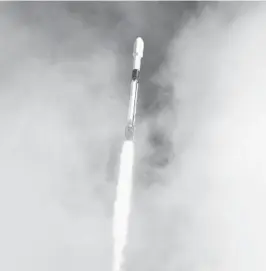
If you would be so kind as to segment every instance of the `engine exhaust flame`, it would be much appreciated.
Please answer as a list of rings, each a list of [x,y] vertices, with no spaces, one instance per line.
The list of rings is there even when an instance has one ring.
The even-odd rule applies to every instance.
[[[114,242],[113,253],[113,271],[121,271],[124,263],[124,250],[126,246],[127,241],[128,227],[128,223],[130,211],[132,188],[132,182],[133,178],[132,175],[133,171],[134,155],[134,145],[133,141],[125,141],[123,145],[120,160],[119,176],[117,185],[116,194],[116,198],[114,206],[113,227],[113,238]]]

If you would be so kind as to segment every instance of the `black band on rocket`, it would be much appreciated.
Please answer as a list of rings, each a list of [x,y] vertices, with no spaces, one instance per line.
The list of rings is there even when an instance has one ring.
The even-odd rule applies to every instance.
[[[132,74],[132,80],[135,81],[135,80],[139,80],[139,76],[140,72],[138,69],[133,69]]]

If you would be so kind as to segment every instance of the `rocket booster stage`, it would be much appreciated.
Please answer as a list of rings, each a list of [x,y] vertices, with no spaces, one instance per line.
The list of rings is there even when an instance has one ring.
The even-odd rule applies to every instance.
[[[143,56],[144,48],[144,43],[142,39],[143,38],[138,37],[135,42],[134,44],[133,55],[133,64],[132,77],[131,84],[130,97],[128,113],[127,121],[127,125],[125,130],[125,134],[126,140],[133,140],[134,136],[135,123],[136,109],[137,103],[138,89],[139,77],[141,65],[141,60]]]

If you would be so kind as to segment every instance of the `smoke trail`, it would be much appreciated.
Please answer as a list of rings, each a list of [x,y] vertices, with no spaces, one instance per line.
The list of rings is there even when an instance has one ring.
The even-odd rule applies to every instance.
[[[132,189],[132,175],[134,159],[134,145],[132,141],[125,141],[122,150],[120,158],[120,162],[119,175],[116,194],[116,198],[114,207],[113,228],[114,247],[113,258],[113,271],[120,271],[124,262],[123,252],[127,241],[128,223],[130,211],[130,204]]]

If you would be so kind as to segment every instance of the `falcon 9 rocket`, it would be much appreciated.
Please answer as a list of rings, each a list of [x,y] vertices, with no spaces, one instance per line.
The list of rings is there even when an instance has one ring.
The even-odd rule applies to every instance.
[[[137,103],[138,89],[139,79],[141,64],[141,60],[143,56],[144,48],[144,43],[142,39],[143,38],[138,37],[135,42],[134,44],[133,55],[133,66],[131,84],[130,96],[128,114],[127,119],[127,123],[125,131],[125,136],[127,141],[128,140],[133,141],[134,137],[135,123],[136,111]]]

